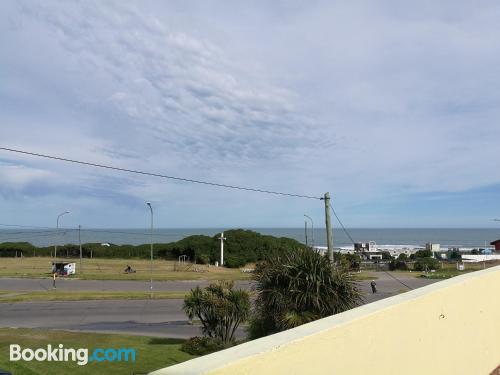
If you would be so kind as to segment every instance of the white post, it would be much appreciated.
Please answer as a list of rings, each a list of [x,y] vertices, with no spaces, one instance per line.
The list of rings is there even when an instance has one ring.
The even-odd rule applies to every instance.
[[[223,266],[224,264],[224,241],[226,238],[224,236],[224,232],[221,232],[221,236],[219,238],[221,242],[221,250],[220,261],[220,265]]]

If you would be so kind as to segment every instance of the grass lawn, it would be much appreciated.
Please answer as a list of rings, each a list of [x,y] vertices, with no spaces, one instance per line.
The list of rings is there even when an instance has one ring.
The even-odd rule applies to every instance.
[[[134,291],[130,292],[111,292],[77,291],[67,291],[49,290],[47,291],[25,292],[18,292],[0,291],[0,303],[13,302],[36,301],[70,301],[93,300],[143,300],[150,299],[150,292],[138,292]],[[154,292],[153,299],[183,299],[187,293],[184,292]]]
[[[0,328],[0,368],[11,372],[15,375],[30,375],[103,374],[144,374],[153,370],[172,365],[195,357],[179,350],[183,340],[107,334],[78,333],[61,331],[29,329],[6,329]],[[49,343],[54,347],[63,344],[65,348],[89,348],[89,354],[96,348],[135,348],[136,356],[136,362],[90,362],[82,367],[75,362],[39,362],[35,361],[27,362],[21,361],[13,362],[9,360],[9,344],[17,344],[24,348],[46,348]]]
[[[469,263],[465,263],[465,269],[462,271],[457,270],[455,262],[447,263],[449,262],[441,262],[441,268],[435,272],[431,272],[413,271],[412,274],[415,277],[419,277],[433,279],[445,279],[457,276],[466,273],[472,272],[499,265],[500,262],[496,261],[489,261],[491,262]],[[407,274],[409,271],[390,271],[393,272],[399,272]]]
[[[76,274],[70,278],[98,280],[150,280],[150,261],[141,259],[95,259],[83,259],[83,273],[80,268],[80,259],[64,259],[76,263]],[[180,270],[176,261],[153,260],[153,280],[241,280],[250,279],[251,274],[243,272],[239,269],[233,269],[202,265],[188,264]],[[27,277],[31,278],[44,277],[50,277],[51,263],[52,259],[44,257],[28,258],[0,258],[0,277]],[[123,272],[128,264],[137,272],[128,275]]]
[[[369,280],[373,280],[378,279],[374,272],[362,271],[360,272],[352,272],[351,274],[354,280],[358,281]]]

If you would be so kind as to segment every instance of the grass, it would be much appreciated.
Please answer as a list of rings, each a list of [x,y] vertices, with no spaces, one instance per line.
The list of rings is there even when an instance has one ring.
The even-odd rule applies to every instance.
[[[107,374],[111,375],[118,374],[145,374],[156,369],[169,366],[194,358],[195,357],[180,350],[183,340],[107,334],[98,334],[32,329],[7,329],[0,328],[0,368],[11,372],[16,375],[64,375],[69,374],[82,375]],[[86,365],[80,366],[74,362],[39,362],[35,361],[27,362],[21,361],[13,362],[9,360],[9,344],[17,344],[24,348],[46,348],[49,343],[54,347],[63,344],[65,348],[89,348],[89,354],[96,348],[134,348],[136,353],[136,362],[90,362]]]
[[[103,280],[150,280],[150,261],[141,259],[94,259],[83,259],[83,273],[80,268],[79,259],[66,259],[76,263],[77,274],[70,277],[76,279]],[[191,264],[190,263],[178,270],[178,265],[176,261],[153,260],[153,279],[157,281],[194,280],[245,280],[251,277],[251,273],[245,273],[238,269]],[[44,278],[50,277],[51,263],[52,259],[44,257],[28,258],[0,258],[0,277],[11,277]],[[128,264],[137,272],[128,275],[123,272]]]
[[[374,280],[379,278],[372,272],[360,271],[362,272],[355,272],[351,273],[352,276],[354,280],[358,281],[369,280]]]
[[[49,290],[47,291],[23,292],[16,292],[0,291],[0,303],[34,301],[71,301],[94,300],[141,300],[150,299],[150,292],[113,292],[67,291]],[[154,292],[153,299],[181,299],[185,297],[186,293],[184,292]]]
[[[496,266],[500,264],[500,262],[494,261],[475,263],[465,263],[465,269],[462,271],[457,270],[455,262],[447,263],[449,262],[441,262],[441,269],[437,270],[434,272],[414,272],[414,277],[419,277],[431,279],[445,279],[461,275],[462,274],[476,271],[491,267]]]

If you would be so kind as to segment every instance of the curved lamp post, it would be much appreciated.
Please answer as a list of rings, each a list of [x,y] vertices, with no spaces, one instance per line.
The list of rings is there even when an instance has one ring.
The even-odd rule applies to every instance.
[[[308,218],[311,222],[312,232],[312,239],[311,237],[312,246],[310,247],[314,248],[314,224],[313,219],[309,216],[305,214],[304,213],[304,217]]]
[[[59,220],[62,216],[71,213],[68,211],[66,211],[61,213],[57,216],[56,225],[56,229],[57,229],[56,233],[58,234],[59,224]],[[54,261],[56,261],[57,255],[57,241],[54,246]]]

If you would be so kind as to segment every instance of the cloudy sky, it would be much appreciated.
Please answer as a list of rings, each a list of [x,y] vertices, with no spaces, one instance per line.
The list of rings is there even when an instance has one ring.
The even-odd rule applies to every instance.
[[[335,1],[105,1],[5,1],[0,2],[0,146],[182,177],[317,196],[329,190],[341,219],[351,227],[494,227],[492,218],[500,216],[500,73],[500,3],[493,1],[347,2]],[[145,201],[153,202],[158,227],[301,227],[305,212],[323,224],[323,202],[219,189],[62,163],[0,151],[0,223],[52,226],[59,212],[70,210],[64,224],[98,227],[147,227],[149,218]]]

